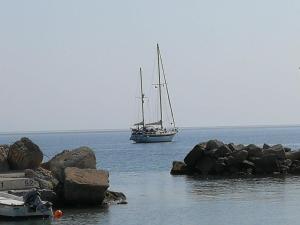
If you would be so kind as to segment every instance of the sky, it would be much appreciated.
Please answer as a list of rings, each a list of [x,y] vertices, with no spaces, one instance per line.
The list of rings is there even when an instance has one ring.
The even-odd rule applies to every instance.
[[[82,1],[76,0],[53,0],[49,1],[33,0],[20,1],[14,0],[0,0],[0,132],[27,131],[113,129],[128,129],[137,119],[137,96],[139,73],[139,67],[143,66],[145,85],[150,87],[155,63],[156,43],[160,44],[176,121],[178,127],[280,125],[291,125],[300,124],[300,2],[296,0],[225,0],[187,0],[155,0],[149,1],[141,0],[111,1],[97,0]]]

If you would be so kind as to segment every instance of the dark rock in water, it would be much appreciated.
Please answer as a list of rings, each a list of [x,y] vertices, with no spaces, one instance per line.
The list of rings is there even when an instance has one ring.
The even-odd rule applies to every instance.
[[[229,145],[228,143],[228,147],[232,150],[231,151],[235,152],[233,151],[239,151],[245,149],[245,146],[241,144],[236,145],[232,143],[231,143]]]
[[[107,190],[105,194],[105,197],[103,201],[104,204],[127,204],[126,198],[125,194],[124,194],[121,192],[116,192]]]
[[[268,149],[272,146],[267,145],[269,144],[264,143],[263,148],[264,149]]]
[[[294,160],[291,165],[288,172],[292,174],[300,174],[300,160]]]
[[[7,145],[0,145],[0,172],[5,172],[10,170],[7,158],[9,149],[9,146]]]
[[[75,167],[83,169],[96,169],[96,158],[94,153],[93,150],[88,147],[81,147],[70,151],[66,150],[61,153],[60,153],[55,156],[47,163],[49,168],[53,174],[60,182],[64,182],[64,172],[65,168],[70,167]]]
[[[38,167],[41,163],[43,159],[43,154],[39,147],[30,140],[30,139],[23,137],[23,138],[12,145],[10,146],[8,154],[8,161],[11,169],[17,170],[30,169],[34,169]]]
[[[248,157],[261,157],[262,155],[262,149],[257,146],[253,144],[251,144],[247,146],[246,149],[248,152]]]
[[[286,156],[285,151],[282,145],[280,144],[272,146],[268,149],[263,150],[263,156],[271,156],[271,155],[277,158],[278,159],[286,159]]]
[[[188,153],[184,159],[185,164],[190,168],[194,168],[197,162],[203,155],[203,153],[205,149],[206,143],[202,143],[198,144]]]
[[[195,167],[195,169],[201,173],[203,175],[207,175],[211,172],[213,171],[215,164],[215,159],[214,161],[211,157],[207,156],[203,156],[197,163]]]
[[[231,150],[228,146],[224,145],[221,146],[217,149],[214,151],[214,157],[218,158],[221,157],[225,157],[229,155],[232,151]]]
[[[106,191],[109,186],[109,182],[108,178],[109,176],[108,172],[103,170],[89,169],[81,169],[73,167],[67,167],[65,170],[64,193],[64,197],[66,202],[71,204],[86,205],[92,205],[101,204],[104,199]]]
[[[171,172],[172,175],[181,175],[188,174],[188,170],[187,166],[184,162],[178,161],[173,161],[173,166]]]
[[[224,144],[223,142],[216,140],[210,140],[210,141],[196,145],[188,154],[185,158],[185,164],[181,162],[174,162],[171,174],[186,174],[186,168],[189,174],[197,173],[205,176],[207,175],[236,176],[268,174],[284,174],[291,173],[295,174],[300,173],[300,151],[290,151],[290,148],[284,147],[280,144],[272,146],[264,144],[263,148],[257,146],[253,144],[247,146],[241,145],[236,145],[232,143],[228,144]]]
[[[285,154],[287,159],[291,159],[292,161],[296,160],[300,160],[300,150],[295,151],[286,152],[286,154]]]
[[[245,160],[246,160],[248,156],[248,152],[245,150],[240,150],[242,151],[233,152],[228,158],[227,163],[228,165],[232,165],[241,163]]]
[[[226,168],[226,161],[229,159],[226,157],[221,157],[217,159],[215,165],[214,169],[217,174],[221,174]]]
[[[206,144],[206,150],[210,150],[217,149],[224,145],[224,143],[220,141],[216,140],[209,140]]]
[[[40,189],[44,189],[55,190],[57,187],[59,183],[59,181],[53,176],[52,172],[47,170],[40,167],[35,170],[30,169],[26,169],[25,172],[25,177],[32,178],[36,181],[38,182]]]

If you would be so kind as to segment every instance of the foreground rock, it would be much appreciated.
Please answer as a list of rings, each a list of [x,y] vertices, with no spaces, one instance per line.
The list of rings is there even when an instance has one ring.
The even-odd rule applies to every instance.
[[[106,191],[109,187],[108,172],[103,170],[89,169],[81,169],[73,167],[69,167],[65,169],[64,193],[64,198],[67,203],[84,204],[101,204],[104,199]]]
[[[65,168],[70,167],[75,167],[83,169],[96,169],[96,158],[94,153],[93,150],[88,147],[82,147],[72,150],[66,150],[60,153],[53,157],[50,161],[45,164],[44,165],[45,168],[50,170],[54,175],[60,182],[64,182],[64,172]]]
[[[185,157],[184,162],[174,161],[171,174],[175,175],[186,174],[197,174],[205,176],[209,175],[216,176],[240,176],[276,174],[300,174],[300,151],[293,151],[289,148],[278,145],[270,146],[265,143],[262,148],[253,144],[247,145],[236,145],[232,143],[226,144],[218,140],[210,140],[210,141],[197,144]]]
[[[31,139],[25,138],[20,138],[22,139],[18,141],[9,147],[8,156],[8,161],[10,168],[14,170],[33,169],[38,168],[41,163],[43,159],[43,154],[39,147],[30,140]]]
[[[25,182],[24,187],[19,185],[17,190],[11,190],[10,193],[20,196],[22,196],[33,188],[37,188],[40,193],[43,200],[52,202],[56,205],[62,206],[66,204],[74,206],[86,205],[117,204],[126,204],[126,198],[124,194],[120,192],[115,192],[107,190],[109,186],[109,172],[102,170],[96,170],[96,158],[93,150],[88,147],[82,147],[72,150],[65,150],[55,156],[48,162],[42,163],[43,158],[43,154],[39,147],[27,138],[22,138],[11,146],[5,145],[0,145],[0,172],[6,172],[3,177],[9,176],[12,179],[22,179],[18,182]],[[11,177],[11,174],[17,174],[18,177]],[[16,172],[11,170],[23,170]],[[27,181],[31,183],[26,184]]]

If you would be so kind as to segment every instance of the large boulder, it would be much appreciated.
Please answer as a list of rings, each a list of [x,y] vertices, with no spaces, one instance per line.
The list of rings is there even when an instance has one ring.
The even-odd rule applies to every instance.
[[[284,149],[282,145],[280,144],[276,145],[275,145],[267,149],[264,149],[262,153],[263,153],[263,156],[272,156],[280,160],[282,160],[286,159],[286,154]]]
[[[263,150],[259,147],[253,144],[248,145],[245,149],[248,151],[248,157],[261,157],[263,153]]]
[[[224,143],[218,140],[209,140],[206,144],[206,149],[209,150],[217,149],[224,145]]]
[[[8,156],[8,161],[11,169],[16,170],[30,169],[34,169],[38,168],[41,163],[43,159],[43,154],[38,145],[34,144],[31,140],[25,137],[24,137],[9,147]]]
[[[47,166],[49,169],[57,179],[63,183],[64,179],[64,172],[65,168],[70,167],[75,167],[83,169],[96,169],[96,158],[94,153],[93,150],[88,147],[82,147],[72,150],[66,150],[60,153],[55,156],[48,162],[47,161]]]
[[[185,164],[190,168],[194,168],[197,162],[203,155],[206,145],[206,143],[200,143],[196,145],[195,145],[193,149],[188,153],[184,159]]]
[[[103,170],[89,169],[81,169],[73,167],[69,167],[65,169],[64,193],[64,198],[67,203],[76,204],[83,204],[92,205],[101,204],[105,196],[106,191],[109,186],[109,182],[108,178],[109,176],[108,172]]]
[[[9,149],[9,146],[7,145],[0,145],[0,172],[5,172],[10,170],[7,158]]]

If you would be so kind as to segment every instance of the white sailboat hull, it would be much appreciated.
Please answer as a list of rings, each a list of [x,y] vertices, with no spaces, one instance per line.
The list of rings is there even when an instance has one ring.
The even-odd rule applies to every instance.
[[[133,133],[130,138],[130,140],[132,140],[137,143],[149,143],[166,142],[171,142],[173,139],[176,133],[174,132],[175,133],[161,134],[144,134],[146,133],[135,134]]]

